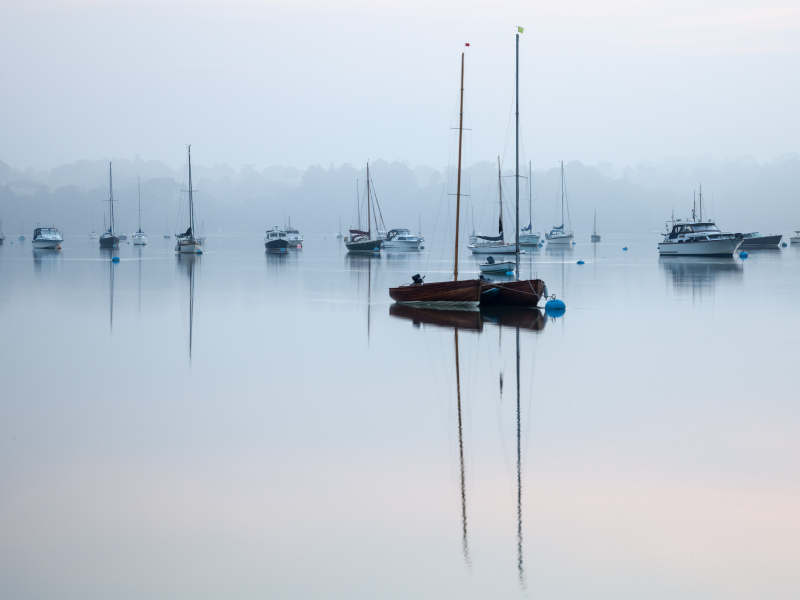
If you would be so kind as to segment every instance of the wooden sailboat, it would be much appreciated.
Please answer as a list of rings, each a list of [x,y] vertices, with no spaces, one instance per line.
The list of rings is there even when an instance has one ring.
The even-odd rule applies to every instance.
[[[516,260],[516,280],[509,282],[488,282],[484,284],[484,291],[481,298],[481,306],[523,306],[536,307],[544,292],[544,282],[539,279],[519,280],[520,237],[519,222],[519,32],[516,37],[516,145],[516,195],[516,220],[515,224],[516,248],[515,256]]]
[[[367,163],[367,182],[366,193],[367,215],[367,228],[365,232],[361,227],[360,212],[359,210],[359,228],[349,230],[350,235],[345,240],[345,244],[349,252],[379,252],[381,247],[381,240],[371,238],[371,211],[372,197],[370,184],[369,163]]]
[[[421,304],[429,304],[439,306],[460,305],[479,305],[484,282],[480,279],[474,280],[458,281],[459,224],[461,191],[461,170],[463,127],[464,58],[464,51],[462,53],[460,102],[459,125],[459,141],[457,179],[457,194],[454,263],[454,281],[424,283],[424,278],[419,275],[414,275],[412,284],[396,287],[389,290],[390,297],[397,302]]]

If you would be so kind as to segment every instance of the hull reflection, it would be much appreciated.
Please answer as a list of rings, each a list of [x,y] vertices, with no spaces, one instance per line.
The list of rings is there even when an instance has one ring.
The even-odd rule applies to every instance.
[[[659,260],[659,265],[676,288],[686,291],[712,291],[717,281],[734,280],[742,280],[743,274],[743,264],[738,261],[733,261],[729,258],[699,257],[689,257],[683,258],[670,257]]]
[[[422,325],[447,329],[457,329],[481,332],[486,323],[492,324],[502,328],[517,328],[537,332],[542,331],[547,321],[540,310],[520,307],[507,307],[465,308],[460,310],[419,307],[395,303],[389,306],[389,312],[390,316],[411,321],[416,326]]]

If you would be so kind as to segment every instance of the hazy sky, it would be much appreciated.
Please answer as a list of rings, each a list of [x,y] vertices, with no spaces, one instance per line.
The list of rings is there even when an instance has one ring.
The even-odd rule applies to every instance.
[[[45,168],[82,158],[135,157],[163,160],[174,167],[183,163],[185,143],[193,142],[195,159],[204,164],[307,166],[382,158],[443,167],[449,161],[450,131],[458,105],[460,55],[466,41],[466,95],[471,133],[469,161],[489,159],[504,152],[512,108],[515,26],[521,25],[521,114],[524,145],[535,167],[553,167],[559,159],[624,164],[673,156],[754,157],[761,161],[800,149],[800,82],[800,3],[778,0],[605,2],[570,0],[560,3],[411,0],[391,4],[364,0],[265,2],[34,0],[4,0],[0,42],[0,66],[4,79],[0,103],[0,158],[13,166]]]

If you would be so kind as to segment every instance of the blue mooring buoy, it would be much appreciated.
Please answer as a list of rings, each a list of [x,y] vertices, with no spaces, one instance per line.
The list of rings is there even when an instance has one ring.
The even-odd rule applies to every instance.
[[[627,247],[623,247],[623,251],[627,251],[628,249]]]
[[[379,247],[375,247],[374,250],[375,252],[379,252],[380,248]]]
[[[202,250],[198,250],[197,249],[196,254],[202,254]]]
[[[743,251],[739,254],[739,256],[740,258],[745,259],[749,256],[747,252]]]
[[[572,244],[573,245],[575,245],[577,243],[573,241]]]
[[[582,260],[578,260],[577,263],[578,265],[582,265],[586,263]]]
[[[785,242],[783,242],[782,245],[782,247],[787,247],[787,243]]]
[[[554,298],[547,301],[545,305],[545,310],[546,314],[552,317],[558,317],[562,316],[565,312],[566,307],[564,302],[559,299]]]
[[[116,263],[120,262],[120,258],[118,256],[114,256],[111,260],[112,260],[112,262]]]

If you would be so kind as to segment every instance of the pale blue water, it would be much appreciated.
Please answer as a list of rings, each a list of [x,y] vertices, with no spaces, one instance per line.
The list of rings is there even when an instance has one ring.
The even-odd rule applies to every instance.
[[[655,236],[611,236],[594,246],[583,235],[569,251],[533,250],[523,257],[523,275],[537,274],[569,307],[560,319],[540,313],[433,316],[394,309],[386,290],[420,272],[430,281],[449,276],[450,248],[436,242],[419,254],[349,257],[335,238],[311,235],[303,250],[265,256],[260,236],[210,237],[205,255],[175,257],[172,240],[153,239],[145,249],[123,243],[116,266],[87,238],[66,239],[61,251],[32,251],[29,242],[0,245],[0,597],[17,599],[328,598],[698,598],[796,598],[800,592],[800,408],[798,404],[800,248],[751,252],[749,259],[658,259]],[[458,337],[464,485],[462,490],[454,320]],[[519,413],[521,470],[517,473],[517,324],[519,329]],[[477,260],[464,255],[461,276],[477,273]]]

